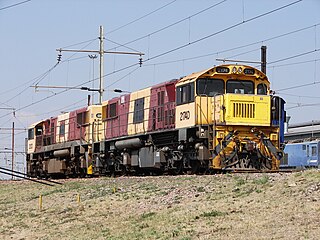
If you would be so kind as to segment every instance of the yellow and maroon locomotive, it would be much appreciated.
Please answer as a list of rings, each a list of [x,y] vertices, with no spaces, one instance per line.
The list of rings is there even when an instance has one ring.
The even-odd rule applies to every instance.
[[[271,95],[270,86],[267,76],[256,68],[242,65],[222,65],[189,75],[181,79],[169,81],[106,101],[99,105],[94,105],[39,122],[30,127],[29,132],[27,162],[29,176],[44,176],[60,174],[64,175],[119,174],[154,172],[161,173],[167,172],[180,173],[185,172],[196,173],[211,170],[216,171],[237,169],[246,170],[277,170],[282,156],[281,144],[283,140],[283,123],[285,118],[284,103],[283,99]]]

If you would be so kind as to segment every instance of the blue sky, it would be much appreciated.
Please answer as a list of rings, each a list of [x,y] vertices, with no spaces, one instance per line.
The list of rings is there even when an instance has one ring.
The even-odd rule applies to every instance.
[[[143,59],[147,61],[140,67],[134,67],[112,74],[116,70],[124,68],[138,62],[139,56],[115,55],[105,55],[105,74],[111,74],[105,77],[105,100],[117,95],[109,90],[116,88],[132,91],[221,64],[216,58],[229,58],[253,61],[260,61],[260,45],[266,45],[268,66],[267,71],[272,89],[287,100],[287,111],[292,123],[320,120],[320,84],[316,83],[320,80],[320,25],[320,0],[305,0],[269,14],[257,18],[256,17],[296,1],[293,0],[270,0],[266,1],[246,0],[201,0],[197,1],[187,0],[166,1],[154,0],[116,0],[32,0],[23,4],[0,10],[0,61],[1,71],[0,108],[11,107],[18,109],[14,119],[9,110],[0,110],[0,128],[11,127],[13,118],[17,127],[24,128],[33,122],[56,115],[63,111],[69,111],[85,105],[88,92],[72,90],[52,96],[62,90],[42,90],[37,92],[29,86],[40,80],[35,78],[47,71],[56,64],[57,54],[56,49],[67,47],[75,49],[98,49],[99,45],[98,37],[100,24],[105,27],[105,50],[128,51],[136,50],[145,53]],[[62,53],[62,60],[68,60],[61,63],[42,79],[38,85],[77,86],[98,87],[98,80],[82,85],[98,75],[98,60],[92,61],[85,53]],[[9,133],[2,130],[0,137],[1,141],[0,151],[5,147],[10,147],[11,141]],[[16,151],[23,151],[25,133],[17,134]],[[22,1],[8,0],[0,0],[0,9]],[[189,45],[178,50],[150,60],[148,59],[184,45]],[[130,49],[119,46],[139,38],[142,38],[127,45]],[[195,42],[203,37],[209,37],[204,40]],[[166,30],[157,31],[170,25]],[[310,84],[302,88],[296,86]],[[295,87],[287,90],[280,89]],[[86,43],[70,46],[82,42]],[[0,154],[0,161],[4,155]],[[276,62],[286,58],[290,59]]]

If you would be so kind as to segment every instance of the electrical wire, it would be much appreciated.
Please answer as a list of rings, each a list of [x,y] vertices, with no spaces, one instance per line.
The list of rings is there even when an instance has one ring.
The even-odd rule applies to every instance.
[[[227,1],[228,0],[224,0],[212,5],[194,14],[182,19],[175,22],[157,30],[152,32],[148,34],[130,41],[123,44],[123,45],[127,45],[135,42],[145,38],[149,37],[153,35],[169,28],[178,24],[182,22],[190,19],[206,11],[210,10],[210,9],[215,7]]]
[[[63,47],[62,48],[62,49],[71,47],[79,45],[90,42],[92,42],[98,39],[97,37],[89,40],[88,40],[77,43]]]
[[[320,49],[314,49],[314,50],[306,52],[292,56],[277,60],[276,61],[268,62],[268,64],[273,64],[279,62],[288,60],[299,57],[304,56],[309,54],[314,53],[320,50]]]
[[[2,122],[2,126],[1,124],[0,127],[2,127],[9,122],[11,122],[13,118],[12,116],[10,119],[3,123]],[[9,114],[8,113],[8,115],[9,115]]]
[[[149,61],[160,57],[176,51],[182,49],[191,45],[202,41],[232,29],[244,24],[260,18],[268,15],[296,4],[302,1],[303,0],[298,0],[296,1],[277,8],[256,16],[230,26],[219,31],[215,32],[211,34],[196,40],[180,46],[167,51],[149,58],[146,60],[144,61]]]
[[[224,29],[206,36],[196,40],[170,50],[147,59],[144,62],[152,60],[165,55],[181,49],[209,38],[234,28],[241,25],[252,21],[270,14],[275,12],[281,10],[298,3],[302,1],[303,0],[297,0],[297,1],[290,3],[267,12],[256,16],[233,25],[228,27]],[[48,99],[54,96],[56,96],[69,90],[71,89],[67,89],[57,93],[56,93],[47,97],[22,107],[15,110],[18,111],[24,109],[31,106]],[[104,75],[104,77],[124,70],[132,67],[138,65],[138,63],[137,63],[112,72],[108,74]],[[78,86],[94,81],[96,79],[92,79],[84,83],[77,85]],[[2,117],[9,115],[7,114],[0,116],[0,118],[4,118]],[[213,6],[215,6],[227,0],[224,0],[215,5]],[[73,57],[76,53],[72,55]]]
[[[109,34],[110,34],[123,28],[132,24],[133,23],[138,21],[160,10],[172,4],[178,0],[173,0],[175,1],[170,2],[159,8],[134,20],[130,22],[108,32],[106,33]],[[95,40],[99,38],[95,38],[93,39],[89,39],[91,40],[84,41],[74,44],[63,47],[63,48],[67,48],[82,44]],[[122,44],[114,42],[114,41],[105,38],[106,40],[123,47],[125,47],[131,50],[135,51],[137,51],[133,49]],[[137,52],[139,52],[138,50]]]
[[[23,124],[25,123],[23,123],[18,119],[16,115],[14,117],[18,122],[21,126],[24,126],[22,127],[26,129],[27,127]]]
[[[307,98],[316,99],[320,99],[320,97],[312,96],[308,95],[310,96],[302,95],[291,94],[285,93],[281,93],[281,95],[294,96],[292,97]]]
[[[17,6],[31,1],[32,0],[28,0],[24,1],[11,5],[1,8],[0,7],[0,11],[3,10]]]
[[[133,73],[134,72],[141,67],[139,66],[137,67],[125,75],[121,78],[115,81],[111,84],[106,87],[108,88],[115,84],[116,83],[117,83],[122,80],[126,77]]]
[[[37,84],[41,81],[54,69],[58,66],[58,63],[56,63],[56,64],[43,74],[41,75],[40,80],[35,81],[33,84],[37,83],[35,84]],[[5,103],[7,103],[19,96],[23,93],[29,89],[29,86],[27,87],[22,90],[17,94],[7,100]],[[24,85],[26,85],[25,83]]]
[[[274,91],[279,92],[289,90],[299,88],[308,86],[313,85],[319,84],[320,82],[320,81],[315,81],[315,82],[303,84],[302,85],[298,85],[290,87],[279,89]]]
[[[19,115],[20,118],[24,118],[35,117],[44,115],[48,115],[48,114],[61,111],[62,110],[75,109],[79,106],[74,106],[77,104],[86,100],[86,98],[84,98],[78,101],[68,105],[61,108],[56,109],[51,111],[39,114],[27,115]],[[83,106],[82,104],[80,107]],[[73,108],[68,108],[71,107]]]
[[[54,94],[38,100],[34,102],[21,107],[16,109],[15,112],[17,112],[23,109],[25,109],[29,107],[34,105],[51,98],[66,92],[71,90],[70,88],[68,89],[66,89]],[[133,67],[139,65],[139,63],[135,63],[135,64],[130,65],[114,71],[104,75],[103,77],[104,77],[120,72]],[[73,87],[76,88],[82,86],[85,84],[89,83],[95,80],[99,79],[99,77],[95,78],[77,85]],[[0,119],[4,117],[9,115],[10,114],[5,114],[1,116],[0,115]]]
[[[260,50],[260,48],[255,48],[255,49],[248,51],[247,51],[237,54],[227,57],[224,59],[228,59],[240,56],[250,53]]]
[[[317,24],[302,28],[289,32],[279,35],[262,40],[247,44],[239,46],[224,50],[216,52],[198,56],[180,59],[169,61],[151,64],[144,64],[144,66],[148,66],[161,65],[175,63],[179,62],[184,61],[192,60],[207,57],[217,55],[219,54],[228,52],[244,48],[269,41],[280,38],[286,36],[303,31],[317,26],[320,25],[320,23],[317,23]]]
[[[68,58],[67,59],[60,62],[58,62],[52,67],[44,73],[35,78],[20,86],[24,86],[29,83],[32,82],[33,82],[32,85],[37,85],[43,80],[59,65],[68,61],[74,56],[78,53],[74,53]],[[22,90],[17,94],[14,96],[10,98],[5,102],[3,103],[7,103],[19,96],[23,93],[29,89],[29,86]],[[83,49],[91,44],[93,44],[91,43],[97,39],[93,39],[86,45],[81,49]],[[87,40],[86,42],[88,42]]]
[[[315,62],[319,61],[320,59],[315,59],[313,60],[303,61],[292,63],[285,64],[279,65],[268,66],[268,68],[274,68],[288,66],[297,65],[306,63]]]
[[[178,0],[173,0],[175,1],[172,1],[166,4],[161,7],[156,9],[151,12],[140,17],[128,23],[114,29],[106,33],[109,34],[110,34],[119,30],[136,22],[156,12],[172,4]]]
[[[47,72],[51,71],[51,70],[53,67],[50,68],[45,72],[34,78],[18,86],[13,88],[0,93],[0,94],[4,94],[9,92],[14,91],[21,87],[26,85],[34,81],[36,81],[41,78],[46,74],[47,74]]]
[[[105,40],[106,40],[119,46],[119,47],[123,47],[136,52],[141,52],[139,51],[134,49],[122,44],[116,42],[110,39],[105,38]]]
[[[298,106],[294,106],[292,107],[286,108],[286,110],[290,110],[295,108],[306,107],[310,107],[319,106],[320,108],[320,103],[314,103],[310,104],[298,104]]]

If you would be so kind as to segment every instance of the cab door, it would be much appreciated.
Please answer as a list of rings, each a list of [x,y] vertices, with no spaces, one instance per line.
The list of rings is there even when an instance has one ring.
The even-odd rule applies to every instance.
[[[162,90],[157,93],[157,102],[158,104],[156,110],[156,129],[163,129],[164,127],[164,111],[165,111],[164,107],[165,91]]]

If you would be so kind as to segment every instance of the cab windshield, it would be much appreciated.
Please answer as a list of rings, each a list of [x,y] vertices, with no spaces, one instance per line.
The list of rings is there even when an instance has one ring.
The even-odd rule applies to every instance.
[[[197,80],[197,95],[209,96],[212,97],[220,94],[224,94],[225,92],[224,81],[220,79],[205,78],[201,78]]]
[[[252,81],[238,80],[228,80],[227,83],[227,93],[245,94],[253,94],[254,92],[254,84]]]

